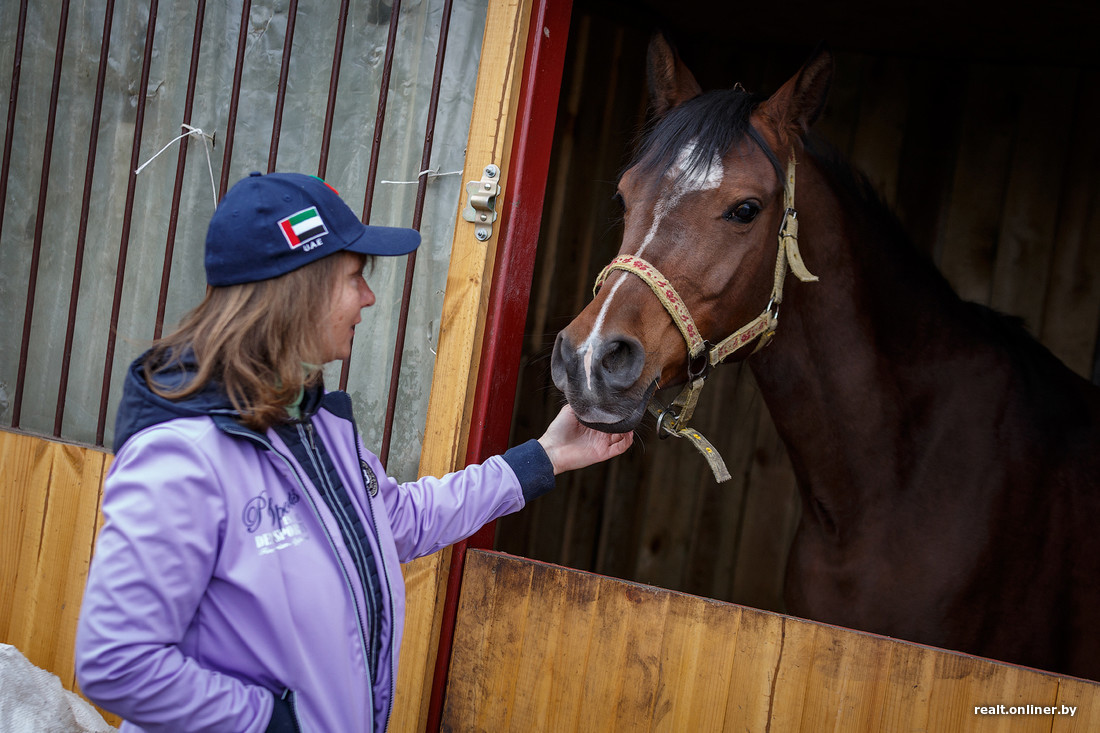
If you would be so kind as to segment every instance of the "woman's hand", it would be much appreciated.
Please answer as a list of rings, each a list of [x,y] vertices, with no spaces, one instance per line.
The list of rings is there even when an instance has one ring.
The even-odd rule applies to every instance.
[[[539,441],[553,464],[555,475],[571,470],[582,468],[622,454],[629,448],[633,441],[633,432],[614,434],[605,433],[586,427],[579,422],[570,406],[566,404],[549,426]]]

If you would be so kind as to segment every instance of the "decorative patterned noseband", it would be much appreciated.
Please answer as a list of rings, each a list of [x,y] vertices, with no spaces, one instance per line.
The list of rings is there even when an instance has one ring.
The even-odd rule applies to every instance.
[[[594,294],[613,271],[620,270],[631,273],[643,280],[655,294],[685,339],[688,351],[688,384],[668,408],[650,403],[649,411],[657,417],[659,436],[672,435],[689,439],[708,461],[718,483],[729,479],[730,475],[720,455],[702,435],[686,426],[696,407],[703,384],[711,369],[734,353],[755,341],[754,353],[769,343],[776,330],[784,282],[788,267],[803,283],[819,280],[805,266],[798,248],[798,223],[794,200],[796,162],[793,153],[789,160],[784,190],[784,215],[778,237],[779,242],[771,296],[763,313],[715,345],[703,339],[685,303],[671,283],[657,268],[642,258],[629,255],[618,256],[602,270],[595,282]]]

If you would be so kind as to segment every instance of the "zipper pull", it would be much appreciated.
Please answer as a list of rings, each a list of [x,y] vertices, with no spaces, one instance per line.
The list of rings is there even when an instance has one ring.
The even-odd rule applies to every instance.
[[[315,453],[317,449],[315,438],[314,428],[311,422],[308,421],[301,424],[304,428],[309,446]]]

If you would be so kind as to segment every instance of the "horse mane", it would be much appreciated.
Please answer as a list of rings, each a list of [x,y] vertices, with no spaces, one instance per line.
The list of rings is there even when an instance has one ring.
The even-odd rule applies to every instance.
[[[760,134],[750,123],[751,114],[764,98],[737,87],[705,93],[673,108],[663,115],[650,120],[644,129],[635,155],[626,168],[636,168],[643,174],[664,174],[669,170],[680,154],[690,144],[694,153],[680,172],[680,176],[689,176],[698,169],[707,167],[715,156],[723,156],[733,147],[748,139],[768,156],[782,179],[783,166]]]

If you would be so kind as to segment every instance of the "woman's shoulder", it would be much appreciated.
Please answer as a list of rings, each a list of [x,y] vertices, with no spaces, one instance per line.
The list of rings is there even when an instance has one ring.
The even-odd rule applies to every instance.
[[[127,456],[158,449],[199,453],[207,453],[211,445],[228,439],[216,425],[214,418],[207,416],[191,416],[174,418],[151,424],[130,435],[116,452],[116,461]]]

